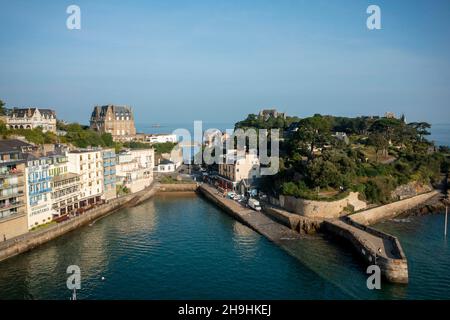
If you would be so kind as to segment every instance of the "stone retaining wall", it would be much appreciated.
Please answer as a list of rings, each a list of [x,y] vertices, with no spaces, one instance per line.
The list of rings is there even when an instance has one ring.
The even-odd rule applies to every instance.
[[[293,214],[288,212],[284,210],[279,209],[272,206],[263,204],[263,211],[278,222],[302,234],[309,234],[314,233],[320,230],[321,225],[323,221],[322,219],[310,218],[301,216],[297,214]]]
[[[307,200],[290,196],[286,196],[280,195],[278,201],[273,202],[274,198],[270,199],[272,203],[281,207],[288,211],[307,217],[314,218],[337,218],[346,214],[344,209],[351,205],[355,211],[362,210],[368,206],[365,202],[358,199],[358,193],[354,192],[350,192],[348,196],[343,199],[334,201],[319,201]]]
[[[198,183],[177,183],[175,184],[161,184],[160,183],[158,192],[181,192],[196,191],[198,187]]]
[[[349,216],[352,221],[364,225],[368,225],[376,223],[380,221],[392,218],[400,214],[405,211],[413,208],[418,206],[433,197],[439,194],[439,191],[435,190],[430,192],[388,204],[356,213]]]
[[[209,200],[217,205],[239,221],[245,224],[279,245],[289,253],[296,257],[295,251],[292,251],[292,246],[285,243],[285,239],[292,239],[301,240],[301,236],[299,232],[302,225],[308,224],[311,228],[324,228],[327,223],[328,230],[343,237],[351,242],[361,255],[362,254],[370,262],[369,257],[375,256],[370,247],[364,245],[364,240],[358,237],[344,228],[339,228],[328,221],[319,219],[313,219],[289,213],[267,205],[263,205],[266,215],[250,210],[244,208],[232,200],[226,199],[216,194],[217,192],[209,186],[201,185],[198,190]],[[404,283],[408,281],[408,275],[406,259],[390,259],[379,257],[377,263],[382,271],[383,275],[391,282]],[[404,257],[403,252],[400,248],[400,256]],[[265,215],[275,218],[273,220]],[[396,244],[401,248],[397,240]]]

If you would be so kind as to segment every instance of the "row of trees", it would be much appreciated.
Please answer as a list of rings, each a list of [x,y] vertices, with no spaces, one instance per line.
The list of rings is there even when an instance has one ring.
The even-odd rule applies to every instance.
[[[249,114],[246,119],[240,121],[235,124],[235,128],[238,129],[254,128],[257,129],[278,129],[283,130],[289,127],[293,123],[298,122],[300,119],[297,117],[292,117],[288,116],[284,118],[282,117],[270,117],[266,120],[261,116],[253,114]]]
[[[52,132],[43,132],[41,128],[29,129],[8,129],[4,123],[0,120],[0,135],[5,139],[15,135],[24,136],[26,140],[37,145],[57,143],[68,143],[80,148],[86,148],[90,146],[95,147],[104,147],[115,148],[116,152],[120,151],[123,148],[137,149],[148,148],[150,144],[139,142],[114,142],[111,133],[100,133],[93,130],[87,126],[83,126],[77,123],[66,124],[59,122],[57,124],[58,131],[59,129],[67,133],[63,136],[58,136]],[[176,144],[169,142],[161,143],[153,144],[156,153],[168,153],[173,149]]]
[[[384,203],[390,201],[390,194],[398,186],[413,180],[428,183],[438,181],[440,172],[449,166],[448,161],[442,153],[429,151],[433,145],[426,138],[429,134],[430,125],[425,122],[405,123],[404,119],[380,118],[366,117],[348,118],[317,115],[299,120],[297,126],[298,130],[283,143],[281,153],[283,157],[280,162],[280,171],[275,177],[269,177],[265,184],[269,191],[312,199],[317,198],[320,190],[328,190],[329,195],[338,192],[338,197],[349,190],[359,191],[368,201],[376,203]],[[332,134],[337,131],[345,132],[350,136],[350,140],[358,143],[340,143]],[[390,157],[392,163],[380,163],[378,159],[379,153]],[[367,158],[367,153],[371,148],[375,150],[376,156],[375,160]]]
[[[77,147],[81,148],[85,148],[90,146],[107,147],[116,147],[112,137],[111,133],[100,133],[95,131],[91,129],[87,126],[83,126],[77,123],[65,124],[58,122],[57,125],[58,130],[66,131],[65,135],[60,137],[60,143],[70,143]]]

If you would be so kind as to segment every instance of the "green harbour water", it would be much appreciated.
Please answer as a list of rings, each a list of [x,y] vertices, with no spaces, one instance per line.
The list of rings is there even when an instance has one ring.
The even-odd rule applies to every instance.
[[[204,199],[194,194],[159,195],[136,207],[124,209],[43,245],[33,250],[0,263],[0,299],[70,299],[71,291],[66,288],[66,270],[69,265],[78,265],[81,270],[81,290],[77,292],[78,299],[450,299],[450,254],[449,241],[443,237],[443,214],[393,220],[375,226],[399,237],[409,262],[410,284],[406,286],[382,283],[382,290],[369,291],[366,286],[365,267],[348,245],[321,235],[309,236],[298,242],[287,242],[290,254],[254,231],[236,221]]]

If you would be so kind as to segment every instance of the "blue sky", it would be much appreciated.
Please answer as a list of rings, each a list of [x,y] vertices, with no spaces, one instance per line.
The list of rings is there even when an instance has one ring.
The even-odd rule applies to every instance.
[[[54,108],[59,118],[87,123],[94,105],[111,103],[132,105],[139,123],[199,121],[234,122],[262,108],[275,107],[292,115],[306,116],[316,113],[341,115],[382,114],[386,111],[406,114],[408,120],[423,120],[435,123],[450,122],[450,1],[363,1],[289,1],[283,0],[145,1],[92,0],[88,1],[0,1],[0,97],[10,107],[36,106]],[[369,4],[379,4],[382,14],[382,30],[369,31],[366,27],[366,9]],[[82,30],[67,30],[66,25],[66,7],[75,3],[81,7]]]

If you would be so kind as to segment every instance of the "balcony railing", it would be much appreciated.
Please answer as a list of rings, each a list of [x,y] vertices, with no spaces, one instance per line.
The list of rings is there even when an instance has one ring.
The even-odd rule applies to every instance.
[[[53,190],[50,188],[43,188],[43,189],[32,191],[29,192],[30,195],[36,195],[44,193],[50,192]]]
[[[18,201],[16,202],[5,204],[0,204],[0,210],[4,210],[14,208],[16,208],[24,205],[24,202],[22,201]]]
[[[18,192],[12,193],[0,193],[0,200],[11,198],[15,198],[24,196],[24,191],[20,190]]]
[[[23,175],[24,172],[20,170],[7,170],[9,171],[4,171],[0,172],[0,177],[1,177],[18,176]]]
[[[52,176],[46,176],[48,177],[43,177],[36,179],[29,179],[28,181],[31,183],[35,183],[48,181],[52,180]]]
[[[0,182],[0,189],[7,189],[16,187],[20,187],[24,186],[24,182],[20,181],[21,182],[16,182],[12,183],[4,181],[5,182]]]

